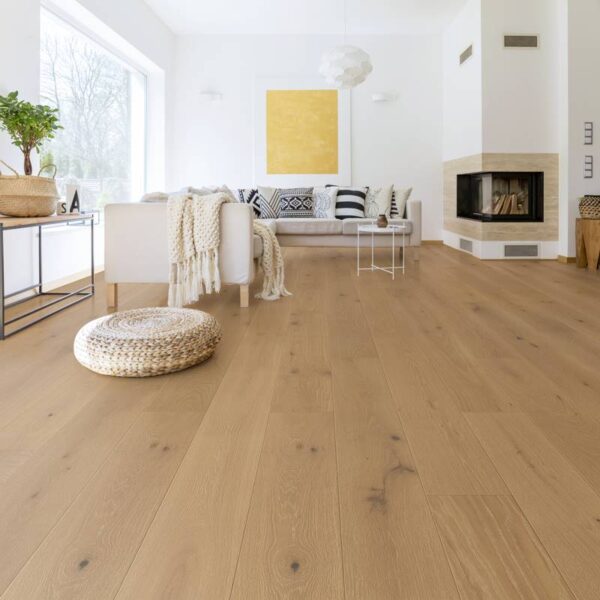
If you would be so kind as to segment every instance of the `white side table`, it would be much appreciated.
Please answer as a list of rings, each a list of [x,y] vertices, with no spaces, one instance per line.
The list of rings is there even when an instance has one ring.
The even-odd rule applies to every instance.
[[[374,224],[368,225],[359,225],[357,228],[357,276],[359,276],[361,271],[373,271],[377,270],[385,272],[392,275],[392,279],[395,279],[395,272],[400,269],[404,275],[405,267],[405,237],[407,234],[407,227],[400,225],[389,225],[385,228],[381,228]],[[391,266],[380,266],[375,264],[374,256],[375,240],[376,235],[392,235],[392,262]],[[371,234],[371,263],[369,267],[360,267],[360,245],[361,233]],[[401,238],[401,242],[402,256],[401,265],[396,266],[395,254],[396,246],[396,237],[398,234]]]

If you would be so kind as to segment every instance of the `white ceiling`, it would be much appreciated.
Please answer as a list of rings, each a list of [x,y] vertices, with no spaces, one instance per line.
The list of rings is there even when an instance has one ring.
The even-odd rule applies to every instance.
[[[338,34],[344,32],[344,0],[144,0],[176,34],[216,33],[225,34]],[[350,34],[404,34],[437,33],[449,22],[467,0],[346,0],[347,27]]]

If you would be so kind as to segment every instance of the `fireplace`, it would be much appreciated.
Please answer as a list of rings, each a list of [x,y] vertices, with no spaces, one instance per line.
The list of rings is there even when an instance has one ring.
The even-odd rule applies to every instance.
[[[485,173],[462,174],[457,176],[457,216],[481,221],[518,222],[543,222],[544,186],[544,174],[540,172],[489,172]]]

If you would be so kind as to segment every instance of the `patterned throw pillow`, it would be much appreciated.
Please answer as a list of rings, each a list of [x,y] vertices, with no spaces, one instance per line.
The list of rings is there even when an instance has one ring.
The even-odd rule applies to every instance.
[[[239,202],[249,204],[253,207],[254,214],[257,218],[260,217],[260,205],[258,191],[257,189],[238,189],[237,192]]]
[[[335,219],[335,207],[338,188],[335,186],[320,186],[313,189],[314,211],[315,218],[324,219]]]
[[[258,186],[258,190],[260,210],[260,217],[263,219],[276,219],[279,217],[280,207],[280,202],[279,198],[280,194],[280,190],[276,188]]]
[[[392,196],[390,216],[393,218],[405,218],[406,212],[406,208],[407,202],[412,192],[412,188],[404,189],[397,189],[395,187]]]
[[[365,217],[375,219],[380,215],[384,214],[388,217],[390,216],[390,212],[393,190],[393,186],[386,186],[388,187],[373,188],[369,188],[368,191],[365,204]]]
[[[339,188],[337,193],[336,202],[335,217],[342,220],[349,218],[364,218],[366,195],[369,188]]]
[[[280,189],[279,192],[280,207],[279,216],[283,218],[292,218],[296,217],[307,218],[313,217],[313,188],[291,188],[289,189]]]

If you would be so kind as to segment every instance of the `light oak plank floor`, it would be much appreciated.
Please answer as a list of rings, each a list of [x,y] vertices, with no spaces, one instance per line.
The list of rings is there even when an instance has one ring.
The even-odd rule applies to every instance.
[[[106,313],[101,276],[97,296],[0,343],[0,600],[486,600],[598,600],[600,596],[600,327],[600,275],[552,262],[482,262],[444,247],[426,246],[415,263],[408,252],[407,273],[393,281],[384,273],[356,273],[353,249],[286,248],[286,279],[293,296],[274,303],[253,300],[248,310],[239,309],[236,288],[205,298],[195,307],[217,316],[225,334],[216,354],[208,363],[184,372],[147,380],[114,379],[89,373],[72,356],[72,337],[86,321]],[[121,309],[165,305],[166,285],[121,286]],[[389,251],[380,250],[376,258],[387,260]]]

